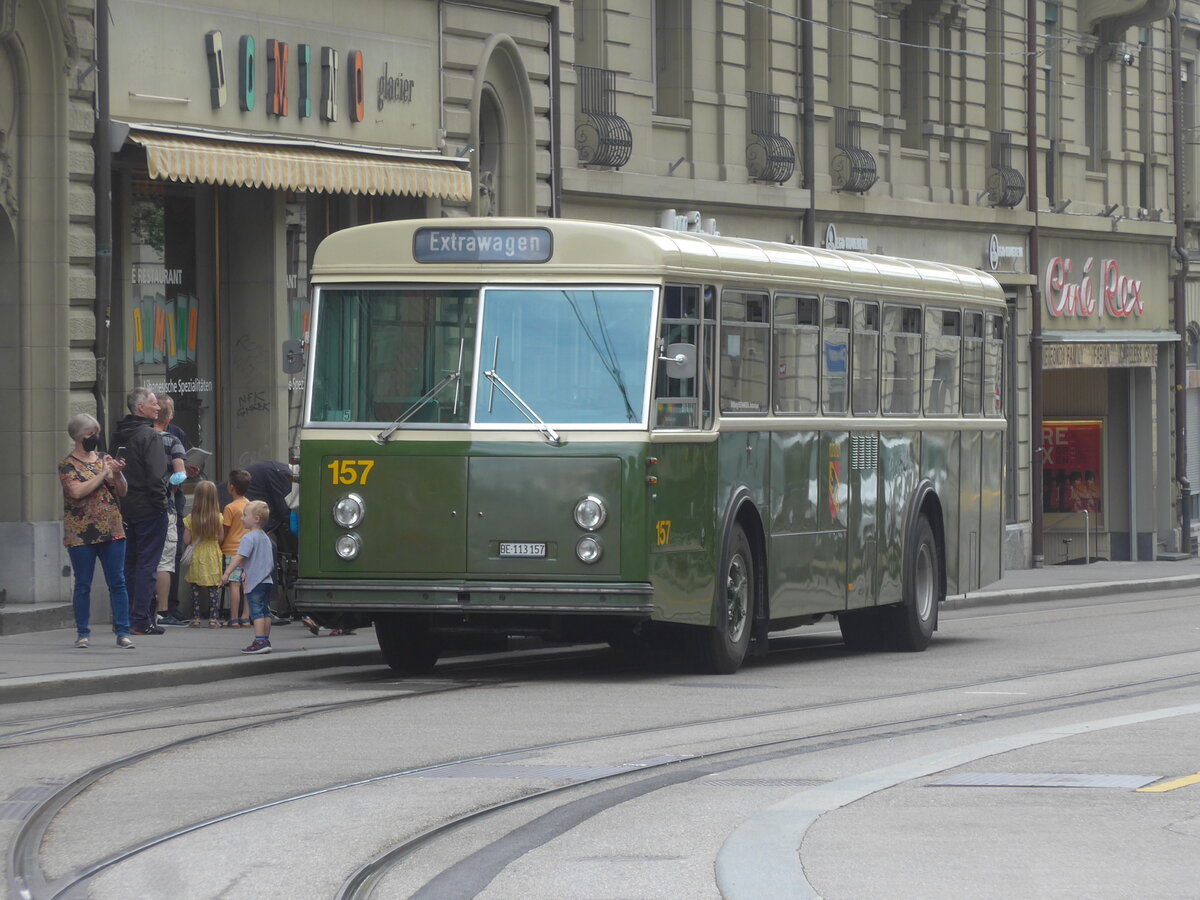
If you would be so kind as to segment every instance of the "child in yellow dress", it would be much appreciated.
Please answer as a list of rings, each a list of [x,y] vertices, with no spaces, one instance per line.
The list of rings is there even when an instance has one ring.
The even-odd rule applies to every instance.
[[[210,628],[219,627],[220,604],[219,600],[223,561],[220,542],[225,534],[216,486],[212,481],[202,481],[196,485],[193,497],[192,513],[184,518],[184,542],[194,547],[185,578],[190,583],[193,608],[192,627],[200,626],[200,587],[206,588],[208,595],[208,615]]]

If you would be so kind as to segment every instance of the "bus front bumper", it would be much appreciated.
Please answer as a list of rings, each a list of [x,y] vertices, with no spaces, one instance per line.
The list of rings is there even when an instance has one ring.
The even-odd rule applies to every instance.
[[[512,583],[488,582],[399,582],[382,580],[330,581],[300,579],[295,584],[296,607],[302,612],[408,611],[498,613],[518,612],[563,615],[610,615],[648,617],[655,611],[652,585],[645,583],[582,584],[565,582]]]

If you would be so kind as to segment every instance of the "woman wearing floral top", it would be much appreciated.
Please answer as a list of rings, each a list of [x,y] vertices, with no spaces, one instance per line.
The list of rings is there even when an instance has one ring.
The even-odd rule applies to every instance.
[[[130,650],[134,645],[130,637],[129,600],[124,574],[125,534],[117,499],[129,489],[122,472],[124,463],[110,456],[97,453],[99,426],[95,418],[87,414],[78,414],[69,421],[67,431],[75,445],[70,454],[59,463],[59,473],[64,495],[64,544],[67,548],[74,574],[73,605],[77,631],[76,648],[87,648],[89,644],[90,595],[95,563],[100,561],[109,591],[117,647]]]

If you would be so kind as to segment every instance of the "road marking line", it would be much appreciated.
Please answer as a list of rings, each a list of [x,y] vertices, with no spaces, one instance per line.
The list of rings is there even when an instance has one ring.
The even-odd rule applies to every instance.
[[[1000,691],[965,691],[962,693],[969,694],[992,695],[1028,695],[1030,692]]]
[[[850,776],[793,794],[784,800],[754,812],[727,837],[715,860],[716,884],[723,900],[819,900],[819,894],[806,878],[800,851],[808,829],[827,813],[839,809],[876,792],[988,757],[1077,735],[1200,713],[1200,704],[1190,704],[1083,722],[1055,725],[1025,733],[1003,736],[956,747]]]
[[[1187,786],[1194,784],[1200,783],[1200,772],[1193,775],[1154,785],[1137,789],[1140,792],[1164,792]]]

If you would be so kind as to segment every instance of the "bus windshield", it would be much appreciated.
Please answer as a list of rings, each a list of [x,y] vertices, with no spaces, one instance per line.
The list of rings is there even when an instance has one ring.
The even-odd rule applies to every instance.
[[[319,296],[310,420],[316,422],[363,423],[389,422],[407,414],[409,421],[421,423],[467,423],[469,411],[470,374],[473,369],[478,291],[412,287],[395,289],[324,289]],[[463,377],[425,398],[444,379],[460,370]]]
[[[509,287],[484,290],[480,363],[475,360],[480,290],[413,286],[394,288],[331,288],[320,290],[314,348],[314,367],[309,415],[311,422],[350,423],[469,424],[473,411],[476,424],[527,425],[532,421],[520,405],[481,373],[492,372],[543,422],[552,424],[641,425],[646,420],[648,355],[653,331],[654,293],[653,288],[578,288]]]
[[[485,290],[479,369],[496,373],[541,421],[552,424],[642,424],[645,418],[648,357],[651,339],[654,292],[649,288],[604,288],[572,289],[523,287]],[[478,387],[475,402],[475,422],[481,424],[527,423],[528,418],[519,405],[485,380]]]

